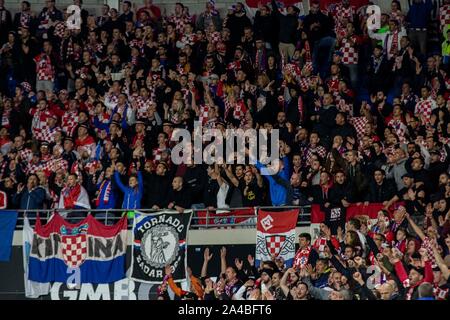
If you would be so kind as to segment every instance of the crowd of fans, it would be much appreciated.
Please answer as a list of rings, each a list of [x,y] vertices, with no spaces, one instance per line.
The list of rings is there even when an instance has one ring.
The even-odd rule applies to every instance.
[[[342,210],[353,204],[381,203],[384,207],[373,230],[365,223],[345,225],[345,214],[334,222],[328,213],[321,244],[311,250],[309,237],[304,236],[303,255],[317,253],[319,259],[301,259],[293,269],[285,270],[280,262],[267,262],[258,273],[253,267],[243,273],[241,262],[236,263],[236,269],[222,269],[226,276],[214,285],[211,280],[193,281],[195,296],[206,299],[236,298],[349,299],[353,296],[371,299],[424,297],[434,288],[437,297],[448,296],[448,272],[442,259],[448,254],[450,217],[449,149],[450,145],[450,27],[450,3],[413,0],[405,10],[398,1],[392,1],[391,11],[381,14],[379,29],[368,24],[367,4],[356,9],[346,0],[323,8],[319,2],[311,1],[309,11],[300,17],[298,8],[273,1],[259,6],[254,16],[242,2],[231,6],[222,17],[212,1],[207,2],[203,12],[193,16],[181,2],[169,13],[147,0],[142,8],[124,0],[120,11],[105,4],[97,16],[83,8],[82,0],[73,0],[81,9],[81,28],[68,28],[66,10],[50,0],[36,13],[27,1],[21,2],[19,11],[13,16],[0,0],[0,208],[34,210],[49,208],[70,209],[174,209],[181,213],[188,208],[231,208],[267,205],[282,206],[318,204],[323,211]],[[280,130],[280,161],[275,163],[276,175],[261,176],[262,165],[173,164],[170,151],[178,142],[171,140],[174,130],[181,129],[193,130],[195,120],[207,128],[216,128],[224,132],[227,128]],[[365,287],[366,266],[379,265],[386,280],[375,292]]]
[[[381,213],[376,224],[371,228],[365,220],[355,218],[347,222],[345,232],[340,228],[336,236],[332,235],[331,229],[323,223],[320,227],[321,236],[312,243],[310,233],[300,233],[299,238],[299,247],[292,267],[287,267],[284,260],[280,257],[273,256],[271,261],[264,261],[256,268],[254,256],[248,255],[246,262],[236,257],[232,266],[228,264],[226,247],[222,247],[220,254],[221,274],[213,278],[208,272],[208,266],[213,258],[208,247],[204,252],[204,259],[200,278],[193,276],[192,271],[188,269],[190,288],[184,291],[174,283],[170,266],[166,267],[166,275],[163,282],[158,288],[158,299],[164,300],[169,299],[171,290],[178,299],[193,300],[386,300],[448,300],[449,295],[450,235],[446,239],[442,246],[435,222],[423,231],[414,221],[402,205],[395,211],[392,221]],[[432,215],[430,209],[428,217]]]

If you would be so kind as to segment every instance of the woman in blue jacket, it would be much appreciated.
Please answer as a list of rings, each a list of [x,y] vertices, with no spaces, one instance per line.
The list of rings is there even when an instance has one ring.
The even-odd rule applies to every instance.
[[[141,209],[141,201],[143,193],[143,180],[141,171],[137,171],[137,177],[132,175],[129,179],[128,186],[124,185],[121,180],[117,169],[114,174],[114,178],[117,185],[124,194],[123,204],[122,205],[122,209]]]

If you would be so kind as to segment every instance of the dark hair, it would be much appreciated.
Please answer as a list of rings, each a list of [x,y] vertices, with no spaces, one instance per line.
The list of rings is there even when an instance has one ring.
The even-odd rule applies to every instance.
[[[317,262],[321,261],[322,262],[326,265],[328,266],[329,262],[329,259],[327,258],[318,258],[316,262],[317,265]]]
[[[394,0],[390,3],[396,3],[400,11],[401,11],[401,5],[399,1],[395,0]]]
[[[301,233],[299,236],[299,238],[306,238],[307,241],[311,242],[311,235],[308,233]]]
[[[345,249],[349,248],[354,252],[356,252],[356,248],[352,245],[347,244],[347,245],[344,246],[344,252],[345,250]]]
[[[349,220],[349,223],[353,225],[356,228],[354,229],[360,230],[361,226],[361,222],[357,219],[355,218],[353,218]]]

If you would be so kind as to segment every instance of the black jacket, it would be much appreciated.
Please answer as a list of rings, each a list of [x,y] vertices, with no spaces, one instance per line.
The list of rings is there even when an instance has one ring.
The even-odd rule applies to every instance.
[[[151,208],[155,205],[161,208],[165,206],[168,193],[171,181],[168,175],[160,176],[155,174],[143,173],[144,187],[144,195],[142,199],[142,208]]]
[[[321,12],[316,13],[318,14],[313,14],[311,13],[306,16],[303,22],[303,29],[307,32],[308,38],[314,46],[314,43],[324,37],[329,36],[334,36],[334,24],[332,19]],[[310,28],[312,24],[316,23],[317,21],[320,25],[317,27],[312,29]]]
[[[185,209],[190,209],[190,208],[192,204],[192,198],[189,190],[183,187],[180,191],[175,191],[177,190],[170,189],[167,196],[166,205],[164,206],[168,206],[171,202],[175,206],[179,206]]]
[[[194,167],[187,167],[185,172],[183,176],[184,185],[189,188],[192,196],[193,203],[199,203],[203,202],[203,193],[206,186],[207,181],[207,177],[206,170],[201,166],[197,165]]]
[[[330,191],[330,201],[333,206],[342,206],[342,204],[341,200],[345,199],[348,202],[352,202],[352,190],[351,186],[348,182],[344,182],[344,184],[334,184]]]
[[[280,43],[284,43],[295,44],[297,40],[299,34],[297,30],[298,24],[298,16],[295,14],[282,15],[279,11],[275,1],[272,0],[272,12],[278,22],[279,28],[279,32],[278,39]]]
[[[226,27],[231,30],[230,31],[231,37],[231,42],[235,45],[236,45],[241,42],[241,39],[244,34],[244,28],[247,26],[251,26],[251,22],[249,18],[245,15],[239,17],[234,14],[230,16],[229,16],[226,23]]]
[[[374,181],[371,182],[369,188],[368,201],[372,203],[381,203],[385,201],[389,201],[396,193],[396,187],[392,182],[391,180],[384,180],[382,184],[380,185],[379,185]]]
[[[261,37],[267,42],[274,43],[276,38],[277,32],[278,27],[276,27],[274,17],[271,15],[261,16],[260,12],[258,11],[257,10],[254,20],[254,24],[253,29],[256,37]]]

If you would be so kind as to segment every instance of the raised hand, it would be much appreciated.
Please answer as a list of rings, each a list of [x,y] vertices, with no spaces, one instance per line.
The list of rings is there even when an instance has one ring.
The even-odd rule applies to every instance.
[[[235,262],[234,260],[237,269],[240,270],[242,270],[243,264],[243,260],[238,259],[240,258],[235,258]]]
[[[357,282],[361,284],[364,284],[364,281],[360,272],[355,272],[353,275],[353,279]]]
[[[247,261],[249,262],[250,266],[254,266],[254,263],[255,261],[253,256],[249,254],[247,257]]]
[[[212,253],[210,254],[209,248],[206,248],[204,251],[204,261],[209,262],[211,259],[213,255]]]
[[[226,257],[226,247],[223,246],[220,251],[220,253],[221,259],[225,259]]]

